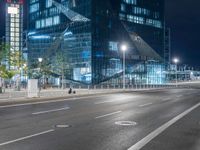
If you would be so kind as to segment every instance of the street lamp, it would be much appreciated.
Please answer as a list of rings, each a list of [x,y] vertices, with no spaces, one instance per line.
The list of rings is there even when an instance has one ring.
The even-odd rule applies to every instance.
[[[127,50],[127,45],[123,44],[121,47],[121,49],[123,53],[123,89],[125,89],[125,53]]]
[[[43,60],[43,58],[38,58],[38,61],[41,63]]]
[[[43,58],[38,58],[39,64],[40,71],[39,69],[40,75],[41,73],[41,64],[43,60]],[[41,89],[41,78],[39,81],[39,90],[40,88],[39,92]]]
[[[177,64],[179,63],[179,59],[178,58],[174,58],[173,61],[175,63],[176,67],[176,88],[177,86]]]

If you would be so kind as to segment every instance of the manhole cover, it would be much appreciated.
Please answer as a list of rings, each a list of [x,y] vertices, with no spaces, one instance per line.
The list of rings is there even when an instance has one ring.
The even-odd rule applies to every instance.
[[[70,125],[66,125],[62,124],[64,125],[55,125],[56,128],[67,128],[72,127]]]
[[[116,125],[127,126],[133,126],[137,125],[137,123],[132,121],[119,121],[115,122]]]

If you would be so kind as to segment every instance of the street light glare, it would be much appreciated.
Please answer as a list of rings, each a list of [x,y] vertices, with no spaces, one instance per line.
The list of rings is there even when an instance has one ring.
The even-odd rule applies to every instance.
[[[127,46],[126,45],[122,45],[121,48],[122,51],[126,51],[127,50]]]
[[[174,63],[178,63],[179,61],[179,59],[178,58],[174,58],[173,62],[174,60]]]
[[[43,58],[38,58],[38,61],[41,62],[42,62]]]

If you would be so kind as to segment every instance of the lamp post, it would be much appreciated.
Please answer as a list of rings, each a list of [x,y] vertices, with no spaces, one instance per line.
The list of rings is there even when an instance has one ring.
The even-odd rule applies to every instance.
[[[40,68],[39,72],[41,75],[41,64],[43,60],[43,58],[38,58],[39,64],[39,70]],[[39,92],[41,89],[41,80],[39,80]]]
[[[125,53],[127,50],[127,45],[123,44],[121,47],[121,49],[123,53],[123,89],[125,89]]]
[[[178,83],[177,79],[178,81],[177,77],[178,79],[177,70],[177,65],[179,61],[179,59],[178,58],[174,58],[173,61],[175,63],[176,67],[176,88],[177,86],[177,81]]]

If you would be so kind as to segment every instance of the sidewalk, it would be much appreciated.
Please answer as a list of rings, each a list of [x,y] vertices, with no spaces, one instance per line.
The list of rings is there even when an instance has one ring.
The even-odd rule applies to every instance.
[[[28,98],[27,95],[27,91],[25,90],[17,91],[7,90],[6,93],[0,94],[0,105],[12,104],[21,103],[26,102],[24,103],[31,102],[36,102],[53,100],[62,99],[67,99],[81,97],[87,96],[91,96],[97,94],[105,94],[123,92],[134,92],[138,91],[155,90],[164,89],[170,87],[154,87],[148,88],[142,87],[144,88],[134,89],[136,88],[122,89],[72,89],[76,91],[76,94],[68,94],[68,89],[63,89],[65,90],[59,89],[52,89],[42,90],[40,93],[40,97],[36,98]]]

